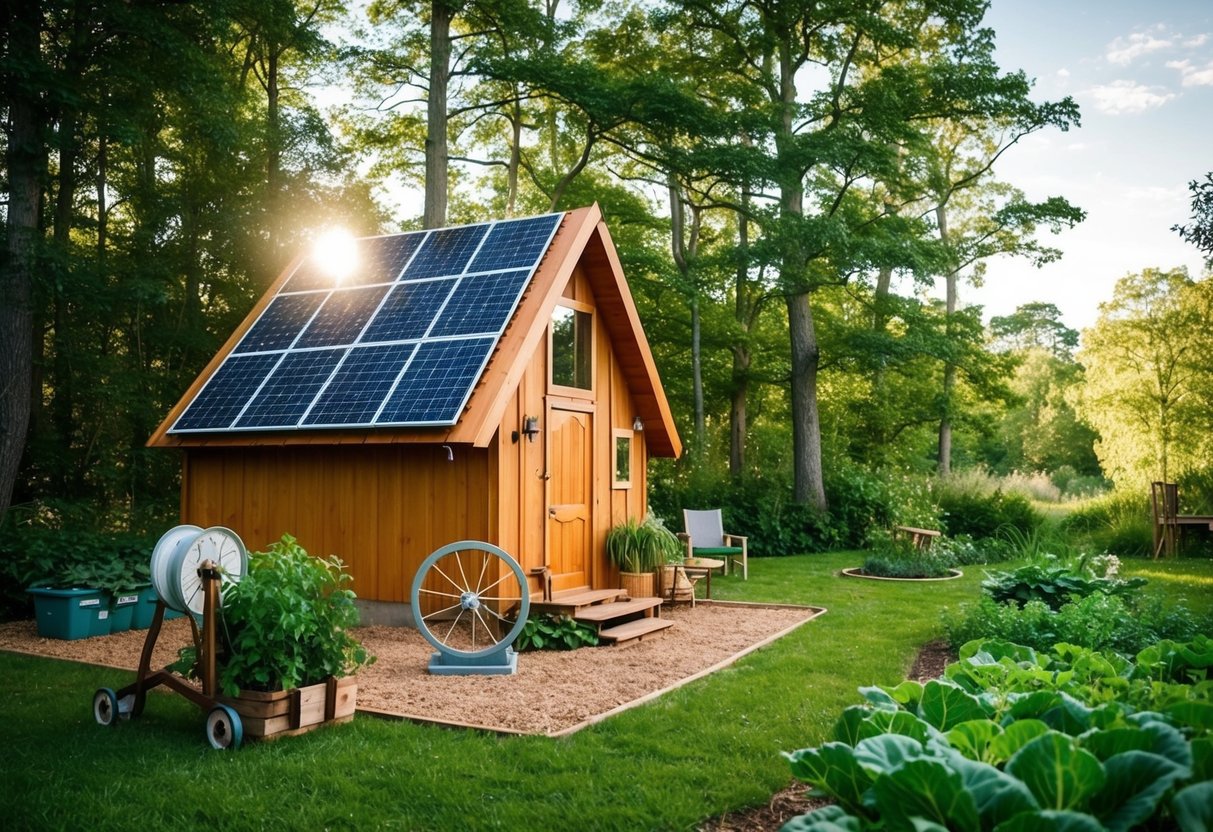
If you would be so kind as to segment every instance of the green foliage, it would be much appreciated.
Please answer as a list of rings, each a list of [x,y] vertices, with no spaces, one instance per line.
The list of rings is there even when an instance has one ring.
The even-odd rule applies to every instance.
[[[975,604],[967,604],[944,614],[943,623],[948,641],[954,648],[981,637],[999,638],[1046,651],[1059,641],[1100,650],[1117,650],[1129,655],[1160,639],[1189,639],[1200,633],[1213,632],[1213,617],[1194,613],[1182,604],[1168,604],[1157,597],[1149,595],[1131,600],[1097,592],[1089,596],[1064,603],[1054,612],[1044,601],[1032,600],[1020,606],[1013,601],[999,603],[985,595]]]
[[[515,643],[515,647],[521,652],[541,650],[569,650],[587,646],[595,646],[599,643],[596,631],[593,627],[579,622],[569,616],[553,614],[529,617]]]
[[[1213,730],[1213,689],[1208,680],[1213,663],[1213,641],[1201,635],[1182,645],[1165,641],[1139,653],[1136,661],[1065,644],[1048,653],[1005,641],[974,641],[962,647],[961,660],[948,666],[941,678],[921,683],[908,681],[894,688],[860,688],[868,704],[846,708],[835,728],[835,741],[787,754],[793,774],[838,804],[797,819],[784,828],[800,830],[879,829],[1028,830],[1044,828],[1128,830],[1185,823],[1208,814],[1199,804],[1209,772],[1202,767]],[[1186,678],[1179,681],[1157,681],[1172,672],[1179,663]]]
[[[263,552],[250,554],[248,575],[225,592],[220,632],[222,643],[219,660],[219,682],[225,693],[233,696],[239,689],[280,690],[318,683],[329,676],[346,676],[374,660],[348,631],[358,623],[354,592],[344,586],[352,580],[336,556],[325,559],[310,556],[289,534]]]
[[[982,585],[983,592],[998,603],[1013,602],[1022,608],[1028,601],[1043,601],[1051,610],[1056,611],[1073,598],[1084,598],[1097,592],[1129,599],[1148,581],[1144,578],[1120,579],[1115,576],[1120,562],[1113,556],[1104,555],[1096,557],[1083,557],[1074,562],[1064,562],[1055,557],[1048,556],[1010,571],[990,572]]]
[[[66,529],[7,523],[0,535],[0,621],[32,616],[32,606],[24,588],[32,586],[80,586],[104,589],[113,593],[134,588],[149,581],[150,552],[154,541],[131,533],[106,533],[83,529]]]
[[[613,527],[607,533],[606,548],[608,557],[613,564],[625,572],[640,573],[653,571],[663,563],[680,562],[685,555],[685,549],[676,536],[665,527],[661,520],[650,514],[642,523],[631,517]]]
[[[942,516],[942,523],[947,534],[954,536],[964,534],[978,539],[993,537],[1013,528],[1026,535],[1042,524],[1043,519],[1026,497],[1018,493],[1004,493],[1000,488],[990,492],[957,478],[947,478],[940,481],[937,496]]]
[[[938,513],[926,478],[888,471],[872,472],[845,460],[835,460],[828,466],[825,483],[831,510],[824,514],[809,506],[793,503],[790,482],[777,472],[731,480],[723,470],[708,466],[680,465],[664,476],[660,469],[652,476],[651,511],[681,528],[683,508],[722,508],[725,531],[747,537],[751,556],[778,556],[864,546],[871,531],[897,524],[932,527],[938,524]]]
[[[870,550],[863,564],[863,570],[866,574],[892,578],[937,578],[949,575],[953,562],[949,554],[933,546],[927,549],[917,549],[907,539],[894,537],[885,530],[876,530],[869,535]]]
[[[1152,536],[1147,491],[1132,491],[1122,490],[1090,499],[1074,507],[1061,522],[1060,531],[1080,546],[1089,550],[1109,552],[1121,556],[1149,556],[1152,551]]]

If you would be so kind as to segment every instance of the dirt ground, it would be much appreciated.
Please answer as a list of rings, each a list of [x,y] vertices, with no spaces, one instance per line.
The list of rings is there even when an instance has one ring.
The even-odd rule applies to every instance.
[[[554,733],[572,728],[653,695],[684,680],[704,674],[813,617],[815,610],[808,608],[772,608],[699,603],[695,608],[664,609],[663,615],[676,623],[660,637],[629,647],[588,648],[570,652],[527,653],[520,655],[517,675],[496,677],[446,677],[429,675],[426,668],[431,648],[415,630],[383,627],[362,628],[357,633],[378,661],[359,673],[358,707],[412,718],[529,733]],[[33,621],[0,624],[0,649],[133,669],[137,666],[146,630],[76,641],[39,638]],[[771,797],[769,804],[712,818],[700,827],[701,832],[766,832],[779,829],[788,820],[825,804],[806,796],[807,786],[794,781]],[[954,657],[947,645],[939,641],[922,647],[908,678],[925,680],[937,677]],[[188,623],[183,619],[167,622],[153,657],[153,666],[161,667],[175,658],[177,648],[191,642]]]

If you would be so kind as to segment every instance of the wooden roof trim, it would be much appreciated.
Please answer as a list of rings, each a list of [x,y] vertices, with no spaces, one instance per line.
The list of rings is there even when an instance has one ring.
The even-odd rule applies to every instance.
[[[599,217],[592,242],[598,242],[598,254],[606,259],[607,268],[603,270],[587,269],[598,305],[605,306],[603,320],[609,324],[615,316],[608,314],[613,301],[631,333],[612,333],[611,341],[622,357],[631,351],[633,362],[621,362],[621,368],[631,384],[638,384],[632,390],[641,419],[645,422],[646,445],[654,455],[677,457],[681,455],[682,445],[654,358],[643,329],[615,247],[605,222]],[[606,288],[613,290],[604,292],[595,283],[605,277],[613,278]],[[636,364],[643,372],[637,373]]]
[[[473,404],[460,428],[457,441],[468,441],[477,447],[487,447],[498,429],[506,407],[521,381],[531,357],[545,335],[553,310],[580,259],[582,253],[601,220],[601,210],[595,205],[568,212],[552,242],[494,355],[493,360],[482,377],[481,386],[472,397]]]

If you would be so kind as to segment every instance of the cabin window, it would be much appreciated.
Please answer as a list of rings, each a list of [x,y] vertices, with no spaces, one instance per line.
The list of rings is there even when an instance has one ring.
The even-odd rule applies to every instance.
[[[614,470],[613,487],[619,489],[631,488],[632,448],[633,435],[631,431],[621,431],[617,430],[614,434]]]
[[[553,385],[586,390],[592,390],[592,313],[563,306],[557,306],[553,313],[551,325],[551,360]]]

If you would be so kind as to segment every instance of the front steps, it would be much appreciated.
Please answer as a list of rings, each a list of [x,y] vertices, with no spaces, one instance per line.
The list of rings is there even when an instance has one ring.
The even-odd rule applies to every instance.
[[[600,642],[615,645],[635,644],[644,639],[655,636],[672,626],[674,622],[660,619],[661,598],[631,598],[622,590],[572,590],[553,594],[551,601],[531,603],[531,613],[563,614],[596,629]]]

